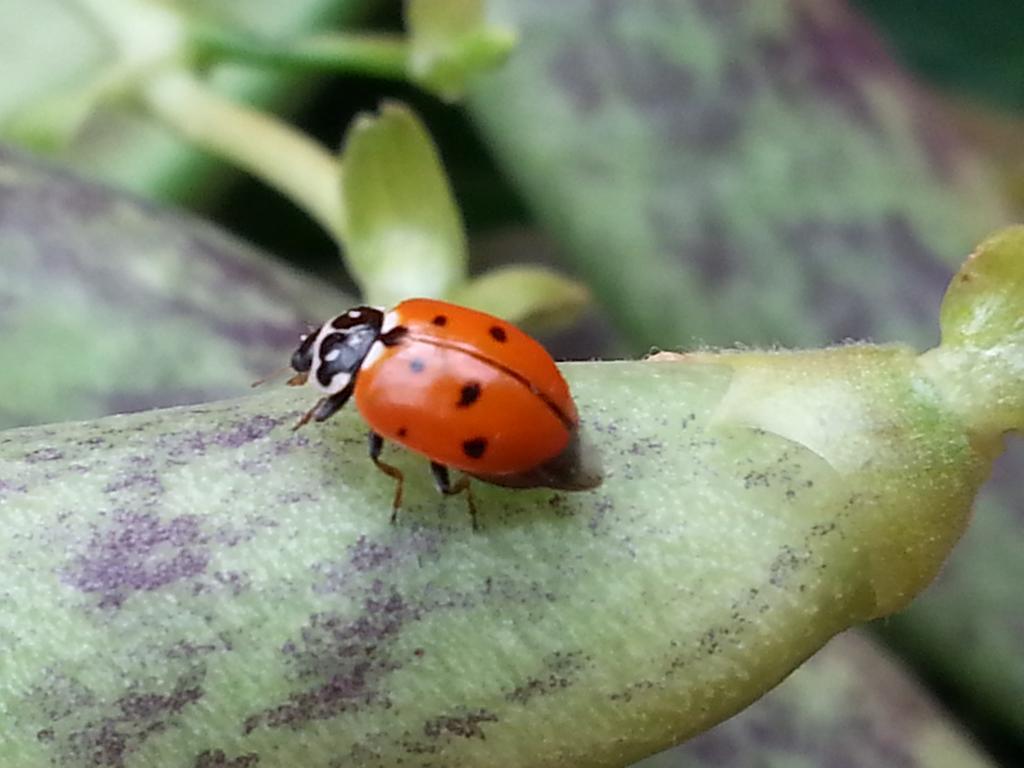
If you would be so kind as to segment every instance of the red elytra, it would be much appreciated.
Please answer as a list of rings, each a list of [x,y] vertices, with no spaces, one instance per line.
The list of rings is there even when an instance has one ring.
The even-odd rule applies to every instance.
[[[358,410],[370,427],[370,455],[379,468],[396,479],[395,514],[402,499],[402,474],[379,458],[384,440],[390,440],[428,458],[439,490],[446,494],[469,490],[466,478],[452,486],[448,474],[449,466],[488,483],[512,487],[548,487],[563,490],[586,490],[601,484],[600,471],[586,465],[580,446],[577,411],[566,381],[543,346],[515,326],[488,314],[437,300],[410,298],[386,312],[372,307],[357,307],[329,321],[304,338],[292,358],[293,384],[309,382],[326,395],[295,426],[330,418],[354,393]],[[471,496],[467,496],[476,526],[475,510]]]

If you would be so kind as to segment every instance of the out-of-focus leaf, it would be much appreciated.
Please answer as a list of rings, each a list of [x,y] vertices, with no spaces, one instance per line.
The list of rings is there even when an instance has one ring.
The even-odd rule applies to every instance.
[[[316,322],[350,303],[341,293],[273,263],[268,257],[201,222],[179,213],[162,212],[123,194],[45,168],[0,147],[0,358],[4,363],[0,384],[0,426],[15,426],[200,401],[244,392],[251,381],[285,364],[306,322]]]
[[[114,50],[107,35],[78,3],[67,0],[6,0],[0,7],[0,69],[4,74],[0,89],[0,125],[29,104],[43,104],[72,86],[89,80],[87,75],[113,63]],[[58,155],[63,163],[140,191],[197,202],[199,175],[209,176],[215,164],[151,122],[123,109],[107,109],[90,121],[83,136]],[[285,3],[274,0],[248,0],[244,5],[227,0],[179,0],[172,4],[192,13],[214,16],[267,35],[287,35],[353,21],[378,4],[377,0],[295,0]],[[220,90],[243,100],[285,108],[308,94],[308,86],[292,78],[224,67],[212,73],[212,83]]]
[[[96,109],[104,92],[89,83],[82,83],[49,93],[14,114],[0,125],[0,131],[7,140],[24,147],[41,152],[55,152],[70,143]]]
[[[680,0],[658,3],[592,3],[581,0],[489,0],[492,16],[519,27],[523,41],[503,68],[475,83],[471,108],[509,173],[637,347],[746,342],[820,343],[850,337],[934,342],[931,310],[952,271],[952,255],[966,253],[985,230],[1009,220],[992,176],[952,134],[942,112],[901,72],[869,25],[834,0],[714,3]],[[1024,583],[1024,559],[1008,555],[1024,547],[1024,452],[1019,441],[1011,444],[1003,484],[983,496],[971,540],[979,543],[956,554],[939,588],[885,627],[890,638],[925,654],[945,683],[970,696],[972,704],[1019,735],[1024,727],[1024,641],[1024,605],[1010,586]],[[991,541],[995,559],[974,561]]]
[[[962,734],[950,717],[936,706],[922,687],[865,636],[849,631],[836,638],[758,704],[686,744],[636,764],[636,768],[753,768],[841,766],[845,768],[977,768],[994,765]]]
[[[462,95],[470,78],[501,63],[514,47],[517,37],[513,29],[488,24],[485,11],[485,0],[406,0],[406,24],[410,38],[411,54],[409,64],[412,77],[425,87],[430,89],[447,99],[455,99]]]
[[[345,259],[365,301],[388,306],[411,296],[438,298],[448,295],[465,277],[468,257],[463,224],[435,147],[424,126],[411,110],[397,103],[384,104],[379,115],[362,115],[353,122],[341,157],[343,196],[348,218]]]
[[[854,0],[853,5],[864,10],[897,47],[901,60],[929,81],[946,89],[1010,107],[1024,108],[1024,49],[1020,44],[1019,32],[1024,24],[1024,6],[1003,0],[974,0],[970,3],[895,3],[890,0]]]
[[[527,327],[533,333],[568,327],[574,323],[589,304],[590,294],[585,286],[569,279],[548,268],[524,265],[512,265],[495,269],[471,280],[455,289],[448,297],[455,302],[491,313]]]
[[[161,74],[148,80],[138,94],[139,101],[144,102],[149,111],[201,147],[254,174],[289,198],[315,220],[338,242],[343,242],[345,231],[345,210],[341,200],[341,189],[338,181],[339,167],[336,157],[315,140],[268,113],[242,105],[211,90],[186,69],[165,69]]]
[[[98,69],[104,61],[103,41],[80,6],[60,0],[7,0],[0,10],[0,66],[5,74],[0,91],[0,125],[23,106],[81,80],[83,73]]]
[[[1001,187],[1014,208],[1017,220],[1024,217],[1024,118],[1018,113],[1003,111],[975,102],[949,96],[937,95],[937,99],[942,105],[948,118],[959,130],[961,134],[989,160],[1002,183]]]
[[[872,32],[833,0],[714,3],[680,0],[661,3],[600,4],[581,0],[489,0],[492,16],[519,27],[523,41],[504,67],[477,80],[469,96],[472,110],[504,165],[538,215],[560,236],[576,266],[641,350],[652,344],[669,347],[694,343],[802,343],[850,338],[933,340],[922,331],[955,258],[1004,221],[1004,211],[973,158],[958,145],[927,102],[895,66]],[[885,307],[899,301],[903,312],[872,312],[873,301]],[[810,309],[814,322],[801,320]]]
[[[423,461],[404,452],[391,458],[411,479],[399,525],[388,524],[392,484],[361,455],[363,425],[350,410],[298,436],[289,427],[310,396],[282,389],[245,400],[0,433],[0,554],[7,563],[0,637],[10,650],[0,688],[10,762],[22,768],[95,765],[96,754],[113,755],[119,765],[187,768],[216,759],[326,768],[337,764],[499,766],[506,768],[621,765],[707,728],[763,694],[843,627],[899,608],[931,579],[966,523],[973,497],[989,468],[993,435],[1024,427],[1012,410],[1003,422],[975,417],[973,406],[935,377],[967,364],[995,384],[1024,354],[1012,328],[984,361],[963,356],[957,343],[927,354],[951,356],[944,370],[904,346],[853,345],[819,351],[688,355],[660,361],[566,365],[589,434],[605,459],[606,480],[595,492],[573,494],[477,487],[482,532],[429,489]],[[1007,279],[1019,297],[1024,291],[1024,236],[1019,231]],[[938,728],[934,743],[908,743],[909,750],[971,750]],[[970,270],[1004,271],[993,252],[980,251]],[[986,305],[990,291],[967,297],[954,282],[948,301]]]

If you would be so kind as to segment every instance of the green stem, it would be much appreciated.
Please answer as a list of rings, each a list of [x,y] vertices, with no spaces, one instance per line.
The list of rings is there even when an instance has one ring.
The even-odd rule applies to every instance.
[[[308,213],[341,245],[346,233],[346,215],[341,190],[340,165],[334,156],[308,137],[269,115],[233,102],[207,88],[188,73],[179,70],[156,76],[139,90],[142,101],[152,114],[194,144],[243,168],[279,191]]]
[[[117,48],[122,70],[136,76],[139,100],[153,116],[182,135],[188,141],[243,168],[282,193],[314,218],[340,245],[345,237],[346,219],[341,190],[340,165],[336,158],[313,140],[271,116],[233,102],[205,86],[185,68],[182,53],[191,41],[189,30],[178,14],[167,7],[128,0],[80,0],[81,4],[111,36]]]
[[[387,78],[402,79],[406,77],[409,45],[401,36],[334,33],[297,40],[279,41],[258,37],[233,29],[211,25],[196,25],[189,30],[189,45],[202,63],[230,62],[279,70],[316,71],[339,71]]]

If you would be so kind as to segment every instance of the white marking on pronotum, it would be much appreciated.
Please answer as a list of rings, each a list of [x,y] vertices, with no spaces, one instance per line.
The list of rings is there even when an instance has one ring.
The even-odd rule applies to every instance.
[[[392,330],[400,324],[400,320],[396,311],[385,312],[382,323],[381,334],[385,334]]]
[[[326,387],[317,387],[327,394],[335,394],[339,392],[347,386],[351,379],[351,375],[347,373],[337,373],[332,377],[328,386]]]
[[[360,367],[361,369],[371,367],[381,356],[384,352],[386,348],[382,341],[377,340],[372,344]]]
[[[327,362],[332,362],[336,360],[340,357],[341,353],[340,349],[333,349],[324,356],[324,360]]]
[[[330,323],[326,323],[318,330],[317,335],[310,348],[310,353],[313,363],[307,382],[316,389],[330,394],[334,392],[335,381],[339,376],[333,377],[329,386],[325,387],[320,382],[317,373],[324,361],[320,355],[321,345],[326,336],[333,332],[330,327]],[[332,350],[329,354],[338,350]]]

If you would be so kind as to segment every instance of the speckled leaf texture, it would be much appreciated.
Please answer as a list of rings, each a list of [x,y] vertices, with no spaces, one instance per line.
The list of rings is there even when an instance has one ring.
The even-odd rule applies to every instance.
[[[18,232],[18,260],[8,245],[4,263],[20,264],[4,295],[9,343],[21,334],[38,342],[44,335],[59,339],[87,324],[73,351],[80,364],[61,367],[63,392],[58,400],[42,386],[22,387],[10,394],[14,423],[74,417],[237,391],[254,373],[245,366],[277,365],[282,345],[295,339],[287,316],[337,309],[332,298],[304,282],[270,270],[264,259],[189,218],[157,211],[134,200],[6,153],[4,210],[9,213],[0,232]],[[105,606],[89,620],[103,624],[107,615],[120,617],[117,626],[128,630],[136,619],[111,610],[131,596],[186,582],[196,589],[206,580],[235,585],[218,593],[223,599],[252,586],[242,570],[210,570],[220,548],[238,547],[234,535],[211,539],[194,512],[161,514],[163,488],[149,446],[125,449],[120,461],[128,468],[102,488],[118,509],[82,546],[93,554],[74,558],[87,572],[85,593]],[[835,754],[868,758],[883,754],[918,757],[926,765],[933,741],[963,759],[958,765],[984,764],[951,733],[920,690],[905,681],[900,698],[881,696],[865,711],[857,699],[836,691],[831,712],[849,738],[839,743],[822,731],[804,740],[775,741],[776,751],[811,752],[828,747]],[[57,765],[132,765],[148,734],[160,730],[199,693],[184,689],[138,698],[141,683],[123,680],[134,692],[117,698],[104,717],[87,729],[94,715],[79,712],[83,735],[70,735],[54,753]],[[240,453],[268,430],[284,428],[262,417],[228,427],[226,435],[212,436],[202,428],[186,434],[170,461],[218,448],[248,467],[255,466]],[[778,695],[802,700],[807,686],[830,690],[837,669],[854,678],[863,676],[863,653],[850,657],[847,642],[824,650],[821,659]],[[335,544],[334,581],[375,561],[382,569],[394,558],[395,542],[368,544],[358,539],[354,549],[342,539]],[[568,685],[576,663],[556,663],[548,673],[530,676],[513,698],[525,702]],[[212,747],[181,756],[185,766],[256,766],[257,753]],[[170,377],[193,376],[198,388],[190,389],[177,379],[150,381],[137,377],[130,397],[124,396],[121,376],[104,377],[104,370],[156,365]],[[315,493],[279,492],[265,512],[265,527],[274,528],[279,506],[308,504],[322,493],[332,494],[336,478]],[[657,460],[662,448],[649,436],[618,449],[626,458],[625,472],[635,474],[634,464]],[[921,715],[913,734],[896,742],[879,736],[906,708],[908,700]],[[69,697],[62,711],[68,717],[94,694],[58,683],[47,697]],[[59,362],[45,357],[38,366],[35,346],[24,348],[28,380],[44,380]],[[337,449],[348,455],[355,475],[365,475],[361,440],[353,436]],[[770,713],[776,731],[792,732],[800,710],[771,708]],[[61,450],[52,446],[30,456],[55,478]],[[5,475],[0,510],[24,500],[28,489],[8,497],[5,492],[21,487]],[[6,679],[31,676],[18,662],[33,662],[25,653],[2,667]],[[182,648],[205,647],[201,656],[214,650],[204,639],[214,630],[204,629],[197,639],[180,640]],[[117,277],[101,267],[106,254],[132,267]],[[367,505],[352,527],[361,530],[383,507]],[[46,312],[25,326],[23,310],[43,301]],[[217,322],[218,308],[245,316],[245,324]],[[35,738],[57,744],[56,730],[41,724]],[[716,744],[733,738],[733,725],[715,731]],[[62,632],[61,625],[45,626],[51,614],[41,614],[42,634]],[[372,750],[343,764],[375,764]],[[769,476],[751,473],[748,480],[755,488],[769,482]],[[98,226],[112,217],[106,212],[119,212],[117,230]],[[7,581],[5,605],[12,606],[14,577]],[[287,640],[269,655],[293,655]],[[191,367],[189,363],[209,356],[220,364]],[[249,526],[251,504],[240,505],[243,524]],[[600,497],[592,515],[606,515],[607,503]],[[102,454],[109,447],[88,437],[87,444]],[[143,718],[135,709],[141,701],[154,707]],[[186,333],[188,348],[166,341]],[[71,458],[74,474],[92,470]],[[362,639],[376,625],[371,622],[353,636]],[[35,502],[31,515],[48,504],[45,495]],[[126,332],[121,317],[145,334]],[[228,297],[247,297],[244,311]],[[358,644],[340,643],[344,651],[359,651]],[[228,290],[206,291],[204,281]],[[467,727],[467,739],[485,732]],[[239,491],[251,486],[249,479],[239,479]],[[206,708],[215,708],[211,696],[203,696]],[[363,674],[358,654],[354,674]],[[539,581],[532,595],[544,596]],[[41,227],[42,222],[60,222],[61,226]],[[373,501],[386,505],[386,493]],[[129,649],[120,645],[111,658]],[[148,275],[141,285],[133,277]],[[16,706],[4,703],[7,715]]]
[[[1000,435],[1024,427],[1024,226],[986,240],[956,276],[942,305],[942,345],[919,356],[906,346],[850,345],[815,351],[703,353],[563,367],[606,469],[604,485],[585,495],[478,487],[481,531],[474,531],[460,502],[433,494],[421,459],[401,451],[387,457],[410,477],[406,506],[395,526],[386,521],[391,484],[360,455],[366,429],[351,410],[299,434],[290,427],[309,403],[309,392],[278,388],[252,397],[92,421],[7,430],[0,435],[0,514],[3,520],[0,698],[4,759],[16,766],[382,766],[622,766],[732,715],[792,671],[830,637],[849,626],[899,609],[930,582],[969,519],[973,499],[1000,448]],[[895,752],[981,766],[985,762],[936,718],[927,718]],[[852,667],[827,668],[821,693],[841,696]]]
[[[5,364],[0,381],[0,428],[209,400],[245,392],[249,383],[281,366],[307,323],[314,323],[350,304],[350,300],[328,285],[294,273],[267,256],[187,214],[165,210],[48,168],[0,145],[0,358]]]
[[[819,343],[854,338],[934,343],[930,313],[960,255],[988,230],[1010,220],[991,180],[861,18],[835,0],[669,0],[635,3],[528,0],[490,0],[493,18],[519,26],[522,43],[505,68],[481,81],[471,97],[471,110],[512,178],[637,347],[687,348],[696,343]],[[911,652],[956,691],[961,702],[1019,737],[1024,728],[1024,604],[1017,589],[1024,579],[1024,450],[1015,442],[980,502],[978,518],[938,584],[909,611],[882,627],[890,641]]]
[[[900,609],[931,580],[969,519],[972,499],[999,451],[1001,434],[1024,427],[1024,325],[1024,227],[987,240],[954,280],[942,307],[943,345],[920,356],[905,346],[852,345],[806,352],[701,353],[634,362],[570,364],[563,367],[607,472],[602,488],[578,494],[477,487],[482,531],[473,532],[464,505],[433,493],[422,459],[400,451],[387,454],[410,478],[399,524],[388,524],[389,479],[367,468],[364,425],[351,410],[299,433],[289,428],[309,404],[309,392],[279,388],[248,398],[97,420],[10,430],[0,434],[0,559],[5,565],[0,614],[0,710],[7,763],[19,766],[342,766],[620,766],[704,729],[755,700],[844,627]],[[895,754],[957,756],[957,765],[985,765],[980,757],[932,717]],[[842,695],[833,684],[809,690]]]

